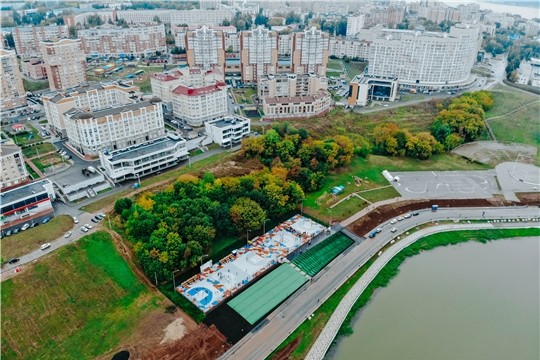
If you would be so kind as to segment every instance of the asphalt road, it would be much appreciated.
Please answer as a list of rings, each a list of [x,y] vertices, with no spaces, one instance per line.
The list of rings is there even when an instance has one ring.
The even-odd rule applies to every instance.
[[[347,279],[373,255],[377,253],[383,246],[396,236],[409,230],[420,224],[435,221],[451,219],[482,219],[484,214],[485,218],[499,219],[536,217],[540,216],[538,207],[509,207],[507,208],[472,208],[440,209],[435,212],[424,210],[417,216],[392,224],[388,222],[381,224],[382,232],[373,239],[369,239],[354,247],[334,260],[322,273],[316,276],[314,282],[308,283],[267,317],[269,322],[259,329],[257,327],[221,357],[224,359],[264,359],[291,333],[310,315]],[[392,227],[396,227],[397,233],[389,232]],[[508,226],[512,223],[503,223]]]

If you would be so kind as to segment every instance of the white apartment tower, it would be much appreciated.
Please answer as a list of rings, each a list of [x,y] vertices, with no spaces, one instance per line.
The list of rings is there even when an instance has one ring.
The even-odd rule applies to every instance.
[[[4,190],[19,185],[28,181],[29,177],[28,171],[27,171],[21,148],[14,144],[2,144],[0,148],[0,189]]]
[[[277,65],[278,55],[278,37],[277,32],[269,30],[260,26],[250,31],[245,31],[241,33],[240,44],[240,56],[242,71],[242,80],[245,82],[256,82],[258,77],[270,74],[275,74]]]
[[[293,44],[292,53],[293,51],[292,70],[296,74],[314,73],[320,76],[325,76],[328,59],[329,39],[329,34],[312,27],[312,28],[303,32],[298,32],[294,34]]]
[[[347,23],[346,36],[349,37],[355,37],[364,26],[365,24],[365,15],[363,14],[359,14],[361,15],[351,16],[347,17]]]
[[[11,50],[0,49],[0,60],[1,64],[0,71],[1,86],[0,93],[1,111],[12,109],[26,105],[26,97],[23,85],[21,73],[19,68],[15,51]]]
[[[225,59],[224,36],[223,31],[216,31],[210,28],[204,26],[199,29],[187,32],[186,37],[186,46],[187,62],[190,67],[199,67],[206,70],[214,67],[218,67],[224,73]]]
[[[42,48],[43,58],[46,66],[49,83],[51,90],[61,90],[76,86],[87,79],[85,71],[86,59],[82,47],[80,39],[63,39],[57,42],[41,42]]]

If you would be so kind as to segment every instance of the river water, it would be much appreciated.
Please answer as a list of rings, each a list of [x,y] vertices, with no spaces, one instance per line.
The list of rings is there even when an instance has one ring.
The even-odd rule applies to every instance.
[[[353,322],[354,333],[348,337],[342,337],[327,355],[327,359],[352,360],[410,360],[452,360],[456,359],[479,360],[540,359],[540,268],[540,243],[538,238],[519,238],[521,239],[498,240],[483,244],[471,242],[449,247],[437,248],[406,260],[400,267],[400,272],[387,287],[376,292],[363,310],[358,313]]]

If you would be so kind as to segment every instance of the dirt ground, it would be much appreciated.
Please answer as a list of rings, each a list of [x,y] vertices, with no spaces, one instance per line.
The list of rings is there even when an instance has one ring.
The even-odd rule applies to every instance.
[[[205,169],[205,172],[211,172],[216,178],[228,176],[242,176],[250,173],[254,171],[263,169],[263,165],[259,161],[258,159],[241,159],[237,156],[232,160],[217,164],[211,168]],[[196,175],[202,176],[202,173]]]
[[[533,146],[523,144],[511,143],[504,143],[493,141],[479,141],[462,145],[451,151],[452,152],[469,159],[494,166],[503,162],[516,161],[517,158],[519,162],[534,164],[537,152],[537,148]]]

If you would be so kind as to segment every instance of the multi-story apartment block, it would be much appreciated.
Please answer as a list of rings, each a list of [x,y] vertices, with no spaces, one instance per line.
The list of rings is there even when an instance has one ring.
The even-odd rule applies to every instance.
[[[41,219],[50,218],[54,217],[54,209],[52,203],[56,197],[52,182],[46,178],[35,182],[20,186],[2,193],[0,213],[0,227],[2,231],[2,235],[10,235],[15,229],[19,229],[26,224],[33,226],[41,221]]]
[[[45,64],[42,60],[38,59],[27,59],[22,61],[22,71],[24,75],[32,79],[36,80],[47,79],[47,73]]]
[[[50,90],[58,90],[65,89],[76,86],[87,79],[85,71],[86,61],[85,55],[83,51],[80,39],[63,39],[56,42],[41,42],[43,57],[47,70],[47,75],[49,82]]]
[[[326,68],[328,60],[329,34],[316,29],[313,26],[312,28],[303,32],[298,32],[294,33],[292,53],[292,71],[297,74],[310,73],[314,73],[320,76],[324,76],[326,72]]]
[[[369,13],[369,17],[367,23],[368,26],[373,26],[379,24],[384,25],[389,27],[393,27],[397,24],[402,22],[404,18],[405,14],[405,8],[400,6],[392,6],[385,7],[376,7],[371,9]]]
[[[469,75],[477,56],[480,36],[478,27],[458,24],[450,29],[449,33],[420,32],[405,30],[384,30],[379,32],[370,47],[369,56],[369,63],[367,75],[391,78],[397,78],[402,85],[420,88],[422,87],[439,89],[453,87],[461,87],[470,84],[473,80]]]
[[[83,155],[93,156],[104,150],[113,151],[123,149],[163,137],[165,132],[162,105],[159,97],[148,100],[95,111],[85,111],[79,108],[72,109],[63,114],[69,143]]]
[[[317,93],[309,96],[302,96],[278,98],[264,98],[263,103],[264,119],[270,119],[304,118],[326,113],[330,108],[332,104],[330,94],[326,90],[321,90]]]
[[[347,23],[346,36],[348,37],[352,37],[356,36],[361,29],[365,26],[366,15],[364,14],[359,14],[361,15],[352,16],[348,16],[347,19]]]
[[[208,137],[214,142],[224,147],[231,147],[235,144],[239,144],[243,138],[248,137],[250,133],[250,119],[235,115],[229,115],[221,118],[209,121],[205,123],[205,131]]]
[[[239,51],[239,36],[236,27],[232,26],[209,26],[209,28],[215,31],[219,31],[223,32],[224,36],[225,45],[225,49],[232,49],[232,51],[237,52]],[[175,39],[175,45],[181,48],[186,48],[186,36],[188,32],[197,30],[200,26],[179,26],[171,25],[171,32]]]
[[[164,23],[158,25],[133,27],[127,28],[98,28],[78,31],[78,35],[81,40],[83,50],[87,55],[100,56],[123,56],[127,55],[140,56],[152,55],[157,51],[163,52],[167,50]]]
[[[210,70],[202,70],[198,68],[181,69],[177,69],[164,73],[157,73],[150,76],[152,89],[152,93],[156,96],[162,99],[164,106],[168,109],[172,109],[172,102],[173,90],[180,85],[182,85],[193,88],[202,87],[224,81],[224,76],[222,72],[216,69]]]
[[[280,34],[278,37],[278,56],[286,56],[290,57],[292,54],[292,47],[293,35],[291,34]]]
[[[241,33],[240,44],[240,58],[242,70],[242,81],[247,82],[256,82],[258,77],[270,74],[275,74],[277,69],[278,53],[278,39],[277,32],[271,31],[260,26],[250,31],[245,31]]]
[[[115,106],[133,103],[139,93],[139,88],[127,82],[106,82],[102,83],[83,83],[78,86],[71,88],[61,92],[51,92],[43,94],[42,99],[47,119],[50,126],[56,133],[62,137],[67,136],[63,114],[69,110],[76,108],[83,109],[89,111],[95,111]]]
[[[184,85],[180,85],[173,90],[172,94],[173,112],[175,116],[186,121],[187,124],[198,127],[203,125],[206,122],[227,114],[228,110],[227,90],[225,82],[218,81],[212,84],[205,85],[200,87],[196,86],[192,87]]]
[[[217,67],[224,73],[225,61],[224,35],[222,31],[216,31],[210,28],[204,26],[199,29],[187,32],[186,37],[186,46],[187,62],[190,67],[199,67],[206,70]]]
[[[131,179],[139,179],[144,176],[157,172],[176,165],[181,161],[187,159],[189,155],[186,145],[186,141],[175,134],[169,133],[165,137],[128,147],[129,148],[114,151],[106,150],[99,153],[102,166],[110,179],[114,182],[119,182]]]
[[[284,97],[307,96],[316,94],[321,90],[327,90],[328,85],[326,77],[321,77],[314,74],[279,74],[275,75],[267,75],[259,78],[258,85],[258,95],[260,98],[269,97]]]
[[[72,14],[63,16],[64,24],[70,27],[84,27],[87,23],[87,19],[91,16],[99,16],[104,24],[111,22],[114,22],[116,18],[116,14],[114,10],[108,10],[106,11],[100,11],[88,12],[77,14]]]
[[[3,191],[10,188],[18,186],[28,181],[29,181],[29,175],[26,167],[21,148],[15,144],[3,143],[0,147],[0,189]]]
[[[363,40],[352,39],[342,38],[331,38],[329,42],[329,55],[337,57],[342,58],[346,56],[351,59],[367,59],[368,57],[371,42]]]
[[[60,40],[69,36],[68,26],[63,25],[59,26],[50,25],[52,26],[20,27],[15,27],[13,30],[13,38],[18,56],[24,59],[27,58],[38,57],[42,57],[42,50],[40,42],[45,41],[51,41],[55,42]]]
[[[221,24],[225,19],[229,20],[235,15],[234,11],[226,9],[212,10],[205,10],[196,9],[192,10],[135,10],[117,11],[116,13],[117,19],[123,19],[129,24],[149,24],[156,23],[155,18],[159,19],[160,22],[175,25],[185,24],[189,26],[194,25],[204,25],[208,26]]]
[[[1,86],[0,93],[1,111],[12,109],[26,105],[26,94],[23,86],[22,77],[19,68],[15,51],[11,50],[0,49],[0,63],[1,61],[0,72]]]
[[[498,22],[500,24],[501,28],[505,29],[510,27],[514,25],[515,23],[515,18],[511,16],[504,14],[492,12],[487,14],[483,17],[483,22],[486,23],[494,25]]]
[[[540,59],[535,58],[531,58],[530,62],[531,64],[531,72],[530,81],[532,86],[536,87],[540,87]]]

